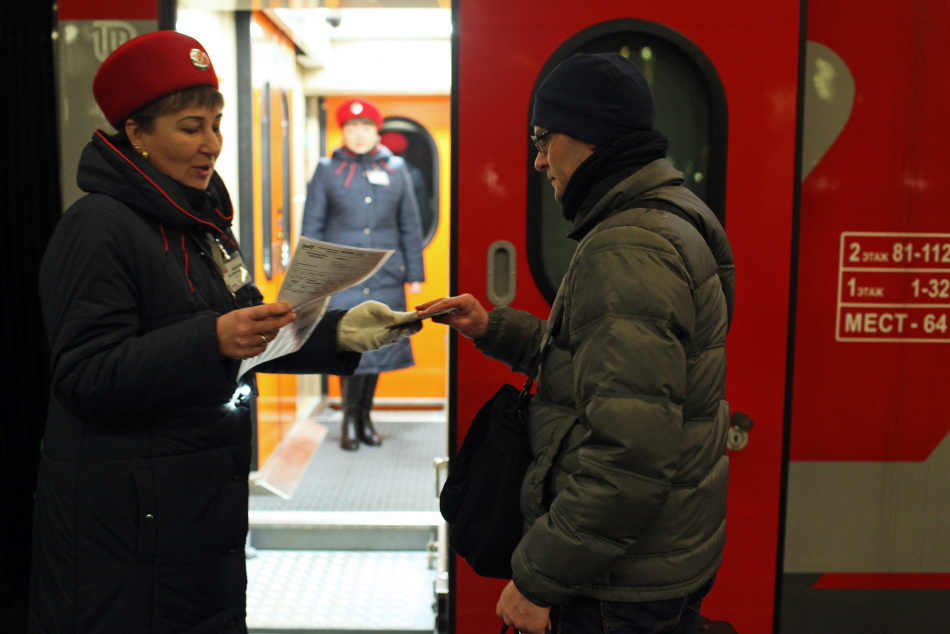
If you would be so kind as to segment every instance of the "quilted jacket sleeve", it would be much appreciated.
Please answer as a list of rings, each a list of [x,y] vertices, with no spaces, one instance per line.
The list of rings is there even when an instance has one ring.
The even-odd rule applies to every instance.
[[[533,375],[536,371],[542,338],[546,330],[546,322],[525,311],[517,310],[508,306],[494,308],[489,314],[488,330],[485,337],[474,340],[475,345],[484,355],[507,364],[512,370],[527,375]]]
[[[255,371],[266,373],[319,374],[351,375],[359,364],[362,354],[353,352],[342,352],[337,350],[336,334],[340,319],[346,314],[347,310],[328,310],[308,339],[300,349],[292,354],[280,357],[257,367]]]

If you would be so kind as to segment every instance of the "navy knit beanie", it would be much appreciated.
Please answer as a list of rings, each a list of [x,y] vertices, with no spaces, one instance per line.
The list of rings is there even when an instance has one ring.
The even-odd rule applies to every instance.
[[[600,146],[632,132],[653,130],[655,124],[656,108],[653,94],[643,74],[630,60],[617,53],[604,54],[584,54],[571,57],[560,64],[548,75],[536,90],[531,125],[562,133],[582,141]]]

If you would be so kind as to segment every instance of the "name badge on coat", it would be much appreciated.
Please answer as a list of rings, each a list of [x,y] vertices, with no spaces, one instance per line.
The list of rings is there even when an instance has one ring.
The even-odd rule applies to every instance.
[[[376,169],[378,170],[372,170],[365,172],[367,179],[371,184],[376,185],[389,186],[390,184],[389,174],[385,171]]]
[[[211,254],[231,294],[251,282],[251,276],[239,251],[235,250],[233,253],[229,253],[215,236],[207,234]]]

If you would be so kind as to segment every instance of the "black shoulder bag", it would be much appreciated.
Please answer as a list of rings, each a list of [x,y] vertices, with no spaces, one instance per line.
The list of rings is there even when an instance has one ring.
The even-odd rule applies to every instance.
[[[451,462],[448,476],[440,496],[440,511],[448,526],[448,539],[450,548],[464,558],[479,576],[508,579],[512,577],[511,557],[523,535],[523,518],[520,508],[520,492],[525,473],[532,458],[526,431],[527,414],[533,380],[529,378],[521,391],[509,384],[503,385],[481,408],[472,421],[457,455]]]

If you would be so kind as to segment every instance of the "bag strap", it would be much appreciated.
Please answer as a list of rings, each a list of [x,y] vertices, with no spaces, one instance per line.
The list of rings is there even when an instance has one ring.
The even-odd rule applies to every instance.
[[[519,409],[526,409],[527,403],[535,378],[538,373],[545,349],[551,338],[550,332],[547,331],[539,349],[538,357],[538,361],[533,370],[527,377],[519,398]]]
[[[680,218],[685,221],[698,231],[700,235],[704,235],[702,227],[698,224],[696,219],[691,216],[678,206],[664,199],[656,198],[645,199],[638,201],[641,206],[648,209],[656,209],[661,211],[665,211]]]
[[[519,401],[518,410],[525,410],[527,407],[528,401],[531,395],[531,390],[534,382],[534,378],[529,376],[526,381],[519,397]]]

